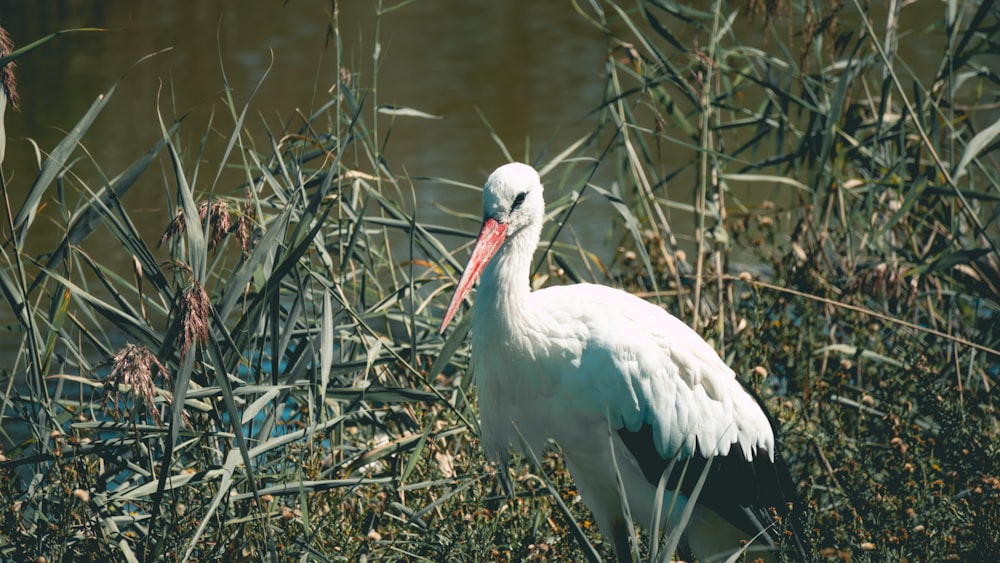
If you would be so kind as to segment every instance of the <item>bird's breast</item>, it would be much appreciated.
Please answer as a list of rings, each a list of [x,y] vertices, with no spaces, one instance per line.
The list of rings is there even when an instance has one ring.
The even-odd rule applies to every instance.
[[[565,447],[568,442],[577,442],[583,426],[605,420],[598,409],[580,413],[580,403],[573,375],[579,368],[580,353],[570,346],[539,332],[526,329],[515,333],[498,330],[485,330],[473,337],[472,357],[477,385],[484,446],[490,457],[509,446],[524,452],[525,442],[538,456],[549,440],[554,440]]]

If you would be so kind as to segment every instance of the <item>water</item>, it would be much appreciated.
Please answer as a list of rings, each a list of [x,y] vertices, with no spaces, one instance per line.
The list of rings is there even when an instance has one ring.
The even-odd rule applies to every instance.
[[[54,147],[99,94],[128,72],[108,107],[83,142],[104,171],[114,175],[137,158],[160,137],[157,103],[166,117],[193,109],[183,128],[185,140],[194,145],[202,135],[212,108],[221,131],[232,123],[223,112],[221,60],[238,105],[244,103],[263,74],[270,72],[252,103],[247,128],[263,141],[263,118],[274,131],[299,110],[305,113],[329,99],[327,92],[338,78],[334,51],[324,45],[329,2],[315,1],[251,3],[232,1],[200,3],[177,10],[174,3],[120,1],[0,3],[0,16],[19,46],[58,29],[100,26],[108,32],[65,35],[18,62],[23,111],[8,115],[9,145],[5,168],[16,196],[27,192],[37,166],[30,137],[44,150]],[[533,156],[547,142],[560,149],[591,128],[585,116],[600,102],[605,45],[599,33],[561,3],[435,0],[415,3],[383,17],[376,46],[376,22],[371,2],[341,2],[341,30],[346,62],[356,83],[371,84],[375,49],[380,53],[377,85],[368,103],[406,105],[444,118],[440,120],[383,117],[379,127],[392,133],[384,155],[395,172],[413,175],[443,176],[477,184],[503,159],[476,110],[488,119],[516,157],[523,157],[529,138]],[[125,201],[140,217],[147,215],[150,237],[160,235],[166,219],[163,183],[152,173]],[[428,186],[417,195],[425,202],[454,196],[452,189],[440,194],[438,186]],[[58,235],[41,232],[31,237],[40,250],[48,248]],[[142,56],[170,49],[134,66]],[[78,167],[84,175],[93,168],[85,164]]]
[[[237,105],[242,105],[264,78],[250,106],[246,127],[260,144],[266,143],[265,125],[275,131],[328,100],[330,87],[340,78],[333,49],[325,45],[330,1],[250,2],[234,0],[185,4],[115,0],[17,2],[0,0],[0,18],[19,46],[60,29],[101,26],[105,31],[63,35],[18,61],[21,112],[7,112],[7,156],[3,165],[14,209],[19,208],[37,172],[36,149],[50,151],[100,94],[125,75],[109,104],[83,140],[73,172],[92,186],[121,172],[160,138],[158,107],[168,122],[172,116],[190,111],[181,133],[183,145],[196,148],[214,111],[216,131],[209,140],[208,159],[221,154],[233,122],[224,106],[223,68]],[[463,0],[420,0],[376,19],[373,1],[339,2],[344,59],[354,81],[371,87],[368,104],[398,104],[443,117],[439,120],[378,117],[382,136],[391,130],[384,157],[395,174],[445,177],[477,185],[505,158],[481,120],[485,117],[516,158],[533,160],[547,145],[552,155],[593,129],[590,114],[602,100],[604,62],[609,54],[604,35],[563,2]],[[146,240],[157,241],[171,215],[166,196],[174,190],[163,178],[171,175],[151,169],[123,200]],[[456,225],[457,220],[441,212],[435,202],[451,209],[478,210],[476,193],[428,181],[415,184],[418,221]],[[578,210],[564,236],[609,259],[615,242],[607,239],[611,206],[597,198]],[[66,223],[55,193],[48,193],[28,239],[30,255],[50,251],[64,234],[52,226]],[[132,260],[125,252],[105,253],[121,246],[101,227],[83,244],[83,250],[100,256],[100,262],[131,277]],[[924,50],[941,51],[931,40],[903,41],[904,60],[928,62],[921,74],[933,73],[937,57],[919,57]],[[933,10],[907,10],[903,27],[921,29],[941,16]],[[735,196],[746,203],[782,196],[735,185]],[[694,182],[680,177],[671,185],[671,195],[687,202]],[[675,233],[691,234],[690,215],[679,212],[671,218]],[[740,19],[739,35],[746,40],[763,27],[759,21]],[[0,342],[0,361],[13,357],[13,342]],[[13,325],[11,312],[0,306],[0,325]],[[209,161],[201,180],[204,190],[216,167]],[[79,196],[69,195],[68,208],[76,208]]]
[[[204,133],[214,109],[215,128],[224,136],[233,126],[223,101],[223,68],[237,105],[243,105],[263,77],[262,86],[251,102],[246,127],[257,141],[266,144],[265,127],[280,131],[300,111],[305,114],[329,99],[328,89],[340,78],[333,49],[325,46],[329,1],[245,3],[236,0],[190,4],[179,10],[174,2],[93,1],[89,2],[0,2],[0,18],[19,46],[61,29],[98,26],[107,30],[64,35],[17,61],[22,111],[7,113],[8,146],[4,167],[14,209],[19,209],[38,171],[36,148],[51,151],[99,96],[125,75],[106,108],[83,139],[73,171],[91,186],[99,185],[100,176],[114,177],[148,150],[160,137],[158,107],[167,122],[176,114],[191,112],[181,129],[182,143],[194,150]],[[590,130],[586,115],[601,101],[601,66],[606,53],[602,36],[562,3],[438,0],[415,3],[376,20],[372,2],[341,2],[341,30],[346,62],[356,83],[372,85],[374,53],[379,52],[377,85],[369,94],[369,104],[399,104],[443,117],[439,120],[379,117],[382,134],[392,129],[384,157],[396,174],[447,177],[479,186],[492,168],[506,160],[479,116],[487,118],[515,157],[534,156],[548,143],[556,152]],[[157,241],[171,216],[166,195],[174,189],[152,168],[123,200],[145,240]],[[415,186],[420,220],[454,225],[455,220],[438,211],[435,201],[453,209],[478,210],[478,197],[469,191],[427,182]],[[52,225],[66,223],[55,193],[48,193],[28,238],[28,254],[36,255],[52,250],[64,234]],[[108,231],[100,227],[82,246],[104,264],[130,276],[132,259],[124,252],[98,254],[107,248],[121,248]],[[605,244],[606,229],[577,234],[593,247]],[[209,160],[222,153],[226,139],[212,135],[207,152]],[[12,342],[0,345],[0,356],[13,357]],[[68,188],[67,207],[73,210],[79,198]],[[14,324],[4,306],[0,324]]]

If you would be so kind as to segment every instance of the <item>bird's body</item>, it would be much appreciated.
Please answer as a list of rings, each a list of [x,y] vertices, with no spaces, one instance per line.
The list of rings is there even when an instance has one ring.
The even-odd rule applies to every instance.
[[[783,512],[793,496],[787,474],[776,453],[774,430],[767,413],[714,350],[685,324],[657,306],[622,291],[598,285],[580,284],[531,291],[529,280],[532,256],[539,239],[544,207],[538,174],[526,164],[509,164],[492,173],[484,189],[484,223],[477,245],[441,328],[447,324],[478,274],[482,272],[472,323],[472,369],[477,380],[484,452],[506,469],[509,448],[539,453],[552,441],[559,444],[573,479],[604,535],[613,539],[620,560],[630,556],[618,477],[623,485],[630,514],[640,523],[649,524],[657,507],[656,485],[671,459],[677,460],[666,484],[679,495],[672,514],[662,517],[676,526],[694,481],[709,458],[713,461],[686,530],[691,550],[702,561],[733,553],[759,532],[771,540],[769,506]],[[678,480],[686,462],[693,462],[683,482]]]

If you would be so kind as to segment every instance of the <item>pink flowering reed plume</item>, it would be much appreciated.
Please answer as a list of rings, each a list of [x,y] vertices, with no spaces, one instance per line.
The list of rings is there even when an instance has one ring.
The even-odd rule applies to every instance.
[[[217,200],[210,204],[202,202],[198,207],[199,219],[203,224],[208,216],[209,247],[217,250],[225,235],[234,232],[245,255],[249,249],[251,218],[252,210],[248,201],[240,205],[240,210],[236,212],[236,220],[234,224],[229,207],[229,202],[225,200]],[[158,242],[161,246],[171,239],[183,233],[187,229],[183,210],[179,209],[169,224]]]
[[[167,369],[150,350],[143,346],[129,343],[113,356],[111,373],[104,382],[104,408],[117,420],[124,414],[134,422],[140,422],[143,408],[152,415],[154,423],[158,424],[162,422],[161,414],[155,403],[157,387],[154,381],[157,376],[161,376],[165,384],[170,385],[170,377]],[[126,407],[123,412],[121,405],[131,404],[130,408]],[[125,396],[133,395],[131,400]]]
[[[0,69],[0,84],[13,109],[17,110],[19,106],[19,98],[16,85],[16,74],[15,76],[16,62],[10,61]],[[7,31],[2,27],[0,27],[0,57],[8,55],[13,51],[13,42]]]
[[[182,359],[186,356],[188,351],[192,344],[208,342],[211,304],[207,294],[199,283],[193,280],[191,285],[181,298],[180,309],[180,316],[182,327],[178,337],[178,342]]]

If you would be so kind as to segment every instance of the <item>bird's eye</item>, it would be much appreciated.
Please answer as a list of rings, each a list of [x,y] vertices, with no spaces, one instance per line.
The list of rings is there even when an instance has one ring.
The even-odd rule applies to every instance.
[[[524,201],[528,192],[520,192],[515,198],[513,202],[511,207],[511,211],[516,210]]]

